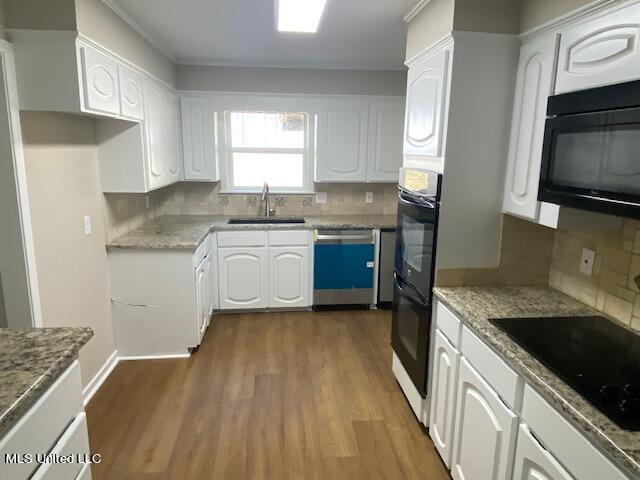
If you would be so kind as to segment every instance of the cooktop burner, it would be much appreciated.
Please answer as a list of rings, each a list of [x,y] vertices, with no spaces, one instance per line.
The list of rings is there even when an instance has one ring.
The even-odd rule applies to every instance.
[[[605,415],[625,430],[640,431],[640,336],[602,316],[582,317],[505,318],[489,320],[494,324],[575,390],[582,395]]]

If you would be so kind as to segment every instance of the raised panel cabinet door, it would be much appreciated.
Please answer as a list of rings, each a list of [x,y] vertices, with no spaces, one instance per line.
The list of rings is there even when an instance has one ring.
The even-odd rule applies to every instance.
[[[539,205],[537,197],[542,156],[542,151],[548,98],[553,92],[557,38],[556,34],[549,34],[527,42],[521,47],[516,87],[503,203],[503,211],[533,220],[537,220]]]
[[[166,184],[170,184],[178,182],[183,179],[183,170],[182,147],[180,139],[180,122],[179,103],[176,95],[169,91],[165,91],[165,125],[164,130],[165,134],[167,157],[167,175]]]
[[[451,461],[453,426],[455,416],[456,394],[459,353],[449,342],[440,330],[436,330],[434,342],[432,391],[430,417],[429,433],[445,465],[449,468]]]
[[[363,100],[340,99],[327,101],[324,116],[324,122],[320,122],[320,130],[319,135],[321,144],[316,167],[316,182],[365,182],[367,171],[366,167],[367,153],[368,119],[368,102]]]
[[[220,305],[221,310],[229,309],[264,308],[268,307],[268,278],[267,274],[268,264],[267,247],[242,247],[240,248],[222,248],[218,250]]]
[[[207,286],[206,277],[205,259],[198,266],[195,271],[196,309],[196,319],[197,345],[201,343],[206,327],[206,317],[205,313],[207,310],[207,294],[206,290]]]
[[[122,116],[134,120],[144,120],[143,76],[125,65],[119,65],[118,69],[120,88],[120,108]]]
[[[205,97],[184,97],[180,98],[181,108],[182,132],[182,140],[184,160],[184,172],[185,180],[198,181],[215,181],[214,170],[215,140],[214,115],[209,106],[209,100]]]
[[[111,58],[92,47],[82,44],[78,47],[80,52],[84,91],[84,110],[100,113],[104,113],[116,115],[120,115],[120,102],[118,72],[118,64],[116,60]]]
[[[521,424],[518,431],[517,446],[515,455],[513,480],[573,480],[573,478],[547,450],[535,439],[526,425]]]
[[[640,4],[635,3],[579,24],[571,26],[562,32],[556,87],[556,93],[560,93],[640,79]]]
[[[403,154],[438,157],[442,156],[443,130],[448,92],[448,83],[449,65],[451,52],[449,47],[444,47],[410,67],[408,75],[407,98]]]
[[[507,408],[495,392],[470,365],[464,355],[460,361],[459,376],[457,390],[456,414],[451,466],[453,480],[507,480],[511,472],[511,463],[517,428],[517,416]]]
[[[283,307],[310,307],[309,288],[309,268],[310,256],[308,247],[272,247],[269,249],[270,295],[269,306],[274,308]]]
[[[405,98],[391,100],[375,100],[370,103],[369,124],[369,141],[367,159],[367,182],[399,182],[399,170],[402,165],[403,137],[405,106]]]
[[[163,128],[166,123],[164,119],[165,113],[165,103],[162,87],[152,80],[145,79],[144,85],[145,127],[146,150],[148,159],[148,184],[150,189],[154,189],[166,185],[167,179],[167,158],[166,143]]]

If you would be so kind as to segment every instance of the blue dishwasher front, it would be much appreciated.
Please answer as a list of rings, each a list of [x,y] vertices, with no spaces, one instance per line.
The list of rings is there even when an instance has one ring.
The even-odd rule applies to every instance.
[[[314,252],[314,305],[366,305],[374,303],[374,276],[375,264],[374,255],[375,251],[373,230],[317,230],[314,236],[315,241]]]

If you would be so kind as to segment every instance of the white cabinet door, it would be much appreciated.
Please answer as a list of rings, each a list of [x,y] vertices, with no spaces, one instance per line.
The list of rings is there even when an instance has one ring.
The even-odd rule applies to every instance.
[[[165,113],[165,103],[162,87],[157,83],[151,80],[145,79],[144,90],[145,120],[146,148],[148,160],[148,183],[151,190],[165,185],[167,177],[167,156],[165,136],[167,134],[163,130],[165,123],[164,119]]]
[[[375,100],[371,102],[369,116],[369,135],[367,171],[367,182],[399,182],[399,170],[402,165],[402,144],[405,103],[404,98],[391,100]]]
[[[284,307],[305,307],[310,306],[309,289],[309,264],[310,260],[309,247],[269,247],[270,297],[269,306],[273,308]]]
[[[184,161],[184,175],[186,181],[218,181],[217,171],[215,163],[215,136],[214,113],[210,108],[208,97],[181,97],[182,138]]]
[[[534,220],[537,219],[539,204],[537,198],[548,96],[553,93],[553,85],[557,39],[556,34],[548,34],[525,43],[521,48],[515,96],[503,205],[503,211]]]
[[[196,323],[198,335],[198,346],[201,342],[208,324],[210,296],[210,271],[209,273],[210,264],[208,258],[205,258],[198,266],[195,271],[196,301],[196,315],[197,313]]]
[[[513,480],[573,480],[573,478],[558,462],[532,435],[526,425],[521,424],[519,428],[514,465],[514,471]]]
[[[164,183],[167,185],[181,181],[183,178],[183,166],[182,151],[180,137],[180,117],[178,100],[176,95],[169,91],[165,90],[164,101],[164,109],[165,113],[164,120],[164,132],[166,145],[167,159],[167,176]]]
[[[241,247],[239,248],[219,248],[218,253],[220,304],[220,309],[266,308],[268,304],[268,256],[266,247]]]
[[[459,352],[452,346],[440,330],[436,329],[435,340],[434,338],[433,371],[431,393],[429,434],[445,465],[449,468],[451,461],[453,426],[455,416],[456,394],[456,387],[458,371]]]
[[[507,480],[511,470],[511,462],[517,427],[517,416],[508,409],[493,390],[470,365],[465,357],[461,357],[457,390],[456,414],[451,469],[453,480]]]
[[[78,48],[80,52],[84,91],[84,108],[85,110],[116,115],[120,114],[120,102],[118,72],[118,64],[116,60],[109,57],[88,45],[80,44]]]
[[[119,65],[118,69],[120,89],[120,112],[123,117],[135,120],[143,120],[144,116],[143,87],[143,76],[130,68],[123,65]]]
[[[449,67],[451,52],[451,45],[444,47],[410,67],[408,74],[406,114],[404,136],[404,154],[409,155],[429,156],[438,157],[442,156],[443,130],[448,100]]]
[[[367,155],[368,113],[368,102],[364,100],[338,99],[340,100],[328,100],[319,125],[319,139],[315,178],[316,182],[365,182],[367,171],[366,165]]]
[[[602,14],[597,18],[569,27],[563,31],[560,47],[556,88],[556,93],[571,91],[640,79],[640,4],[635,3],[611,13]]]

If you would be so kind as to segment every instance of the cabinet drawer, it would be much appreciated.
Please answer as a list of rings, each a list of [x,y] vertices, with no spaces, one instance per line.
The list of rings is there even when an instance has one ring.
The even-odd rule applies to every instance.
[[[194,268],[200,264],[210,251],[210,235],[205,238],[205,239],[197,248],[194,254],[193,262]]]
[[[454,347],[458,347],[460,340],[460,320],[440,301],[437,302],[436,317],[436,324],[438,329],[444,334]]]
[[[542,444],[562,465],[566,467],[574,478],[582,480],[623,480],[628,478],[621,472],[595,447],[584,437],[559,413],[527,384],[524,391],[522,419]]]
[[[268,234],[269,246],[308,246],[310,243],[309,230],[302,230],[300,231],[269,231]]]
[[[89,452],[89,446],[86,419],[86,415],[82,411],[65,432],[50,454],[62,457],[71,456],[72,459],[70,463],[52,463],[44,464],[35,474],[31,480],[64,480],[75,479],[82,469],[83,465],[79,461],[87,461]],[[85,458],[79,458],[76,456],[86,456]]]
[[[218,247],[235,247],[250,246],[257,247],[266,246],[267,242],[267,238],[266,231],[236,231],[232,232],[218,232]]]
[[[15,479],[28,478],[38,465],[34,464],[5,464],[5,454],[20,453],[42,454],[48,452],[65,429],[82,409],[81,394],[81,384],[79,364],[77,359],[27,412],[0,442],[0,478]]]
[[[461,350],[462,353],[480,374],[492,387],[502,399],[511,409],[515,408],[516,400],[521,389],[521,381],[517,373],[512,370],[496,353],[465,326],[462,327]]]

